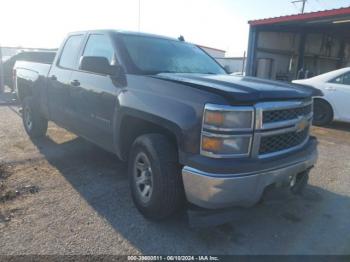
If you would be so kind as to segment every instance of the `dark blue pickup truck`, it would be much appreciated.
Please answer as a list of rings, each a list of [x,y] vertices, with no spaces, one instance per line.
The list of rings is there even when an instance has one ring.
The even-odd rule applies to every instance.
[[[181,208],[186,201],[202,208],[217,209],[234,206],[248,207],[258,203],[267,188],[285,186],[286,190],[298,193],[306,186],[309,171],[317,160],[317,140],[309,135],[312,118],[312,96],[319,95],[316,90],[306,86],[271,81],[249,77],[229,76],[216,61],[195,45],[176,39],[140,33],[108,30],[71,33],[67,36],[51,65],[31,62],[17,62],[14,69],[15,87],[23,108],[23,123],[28,135],[34,139],[46,135],[48,120],[53,121],[59,125],[115,154],[121,159],[129,162],[129,175],[131,192],[136,206],[142,214],[151,219],[166,218]]]

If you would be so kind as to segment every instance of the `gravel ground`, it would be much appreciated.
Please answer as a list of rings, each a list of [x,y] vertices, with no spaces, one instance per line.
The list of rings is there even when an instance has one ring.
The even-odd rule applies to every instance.
[[[0,254],[179,254],[346,254],[350,254],[350,125],[336,124],[326,128],[313,128],[313,133],[319,138],[319,162],[310,174],[310,185],[302,197],[292,197],[282,201],[269,202],[248,210],[241,216],[222,226],[203,228],[191,228],[184,217],[180,216],[172,220],[160,223],[149,222],[138,213],[131,200],[127,179],[127,166],[112,155],[60,128],[53,124],[49,126],[48,136],[40,141],[31,141],[24,132],[17,107],[9,104],[0,99],[0,197]]]

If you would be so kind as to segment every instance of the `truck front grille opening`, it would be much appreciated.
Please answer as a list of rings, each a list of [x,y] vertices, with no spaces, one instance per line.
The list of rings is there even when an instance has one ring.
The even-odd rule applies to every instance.
[[[262,155],[276,152],[281,151],[295,147],[303,143],[308,137],[309,132],[309,128],[305,128],[303,131],[299,132],[295,131],[281,134],[274,135],[262,137],[261,139],[259,151],[259,155]]]
[[[301,116],[305,116],[309,115],[312,111],[312,105],[310,104],[303,107],[294,108],[277,110],[265,111],[263,113],[263,121],[266,125],[266,123],[271,123],[295,119]]]

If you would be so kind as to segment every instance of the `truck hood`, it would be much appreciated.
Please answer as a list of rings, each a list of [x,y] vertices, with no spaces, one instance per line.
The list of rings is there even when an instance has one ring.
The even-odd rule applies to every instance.
[[[192,74],[184,74],[162,73],[152,77],[164,80],[174,82],[221,95],[236,103],[252,103],[260,101],[264,101],[296,99],[301,99],[319,95],[319,90],[308,86],[268,80],[252,77],[225,75]]]

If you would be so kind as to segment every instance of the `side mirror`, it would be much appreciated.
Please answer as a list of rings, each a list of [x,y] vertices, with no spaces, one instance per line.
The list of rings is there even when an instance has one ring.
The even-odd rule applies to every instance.
[[[114,66],[111,66],[107,58],[103,57],[93,56],[83,56],[80,61],[80,64],[79,69],[85,71],[101,74],[107,75],[111,75],[112,76],[116,74],[116,70]]]

